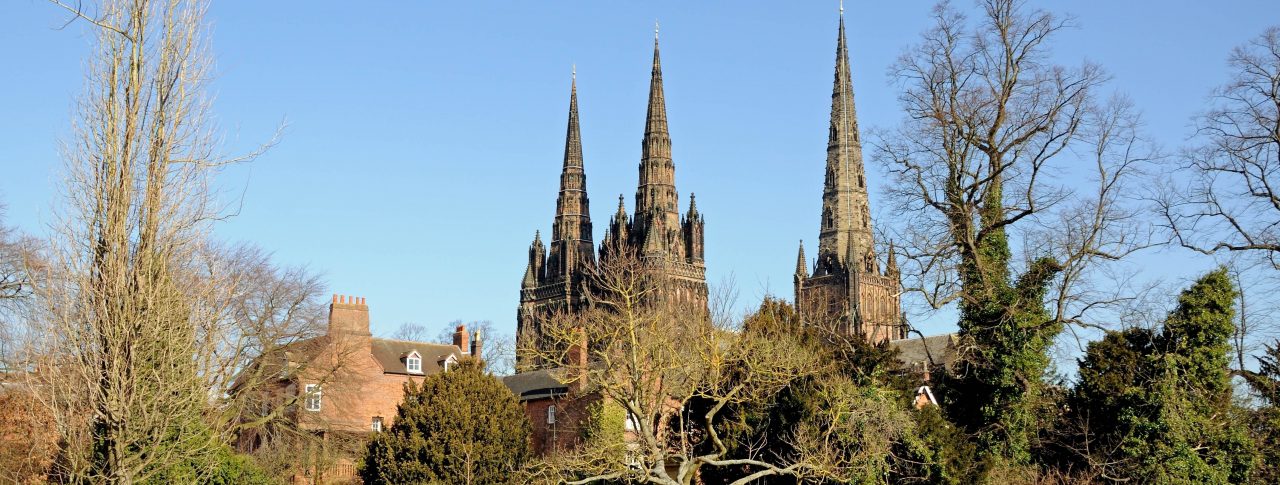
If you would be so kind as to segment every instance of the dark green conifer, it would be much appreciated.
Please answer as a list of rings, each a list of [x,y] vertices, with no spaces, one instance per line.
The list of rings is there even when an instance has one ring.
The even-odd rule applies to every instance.
[[[496,378],[485,372],[482,363],[466,360],[451,370],[425,378],[420,385],[406,384],[403,402],[398,406],[396,418],[390,428],[370,442],[359,476],[367,484],[490,484],[505,483],[528,459],[530,426],[523,410],[509,390]]]

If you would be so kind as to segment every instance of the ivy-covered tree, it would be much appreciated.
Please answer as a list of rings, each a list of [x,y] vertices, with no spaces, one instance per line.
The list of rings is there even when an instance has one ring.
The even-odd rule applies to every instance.
[[[1048,348],[1066,324],[1085,322],[1112,297],[1089,276],[1096,265],[1122,258],[1146,244],[1144,233],[1119,195],[1149,149],[1138,134],[1136,115],[1125,102],[1103,102],[1098,95],[1108,78],[1099,66],[1087,63],[1072,66],[1055,63],[1051,51],[1060,31],[1070,26],[1070,20],[1015,0],[980,0],[972,17],[946,1],[934,8],[934,24],[890,69],[902,88],[899,96],[904,113],[902,126],[878,136],[873,153],[895,178],[888,191],[899,217],[903,286],[935,309],[954,305],[959,312],[960,358],[955,367],[957,378],[939,382],[946,415],[975,437],[981,460],[1015,473],[1034,472],[1037,438],[1054,403],[1047,398]],[[1070,178],[1095,179],[1098,185],[1087,189],[1061,184],[1063,172]],[[1030,258],[1015,258],[1013,240]]]
[[[1178,305],[1168,316],[1160,333],[1141,329],[1109,333],[1103,340],[1091,344],[1080,366],[1080,380],[1072,396],[1072,408],[1082,426],[1075,446],[1089,467],[1098,468],[1102,476],[1118,479],[1128,478],[1153,483],[1242,483],[1248,480],[1255,461],[1255,451],[1241,418],[1244,412],[1233,404],[1229,365],[1235,290],[1224,269],[1218,269],[1201,278],[1179,296]]]
[[[485,371],[482,363],[465,360],[450,371],[426,377],[419,386],[409,382],[393,423],[387,431],[378,435],[369,443],[364,463],[358,474],[366,484],[489,484],[506,483],[530,456],[529,445],[530,426],[523,409],[502,382]]]

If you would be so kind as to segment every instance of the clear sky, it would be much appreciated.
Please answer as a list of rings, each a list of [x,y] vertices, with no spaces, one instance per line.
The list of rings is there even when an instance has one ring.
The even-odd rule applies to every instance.
[[[228,153],[242,152],[267,139],[282,121],[289,123],[282,142],[254,164],[230,170],[222,180],[226,202],[244,195],[241,213],[216,229],[221,238],[256,242],[287,264],[304,264],[324,274],[333,292],[368,297],[375,333],[389,333],[408,320],[439,328],[452,319],[491,320],[512,332],[526,250],[535,230],[550,231],[562,157],[571,65],[577,65],[585,162],[598,242],[621,192],[632,206],[643,130],[654,20],[661,20],[664,77],[681,204],[693,192],[706,219],[707,267],[712,283],[733,275],[744,307],[768,293],[790,298],[797,240],[805,239],[812,255],[816,245],[837,24],[837,1],[664,1],[416,1],[412,2],[220,1],[212,6],[216,110]],[[1130,96],[1144,112],[1149,130],[1166,148],[1175,149],[1190,135],[1189,120],[1225,76],[1228,51],[1280,20],[1280,3],[1273,0],[1085,1],[1030,2],[1077,18],[1078,27],[1058,37],[1055,53],[1062,63],[1099,62],[1115,77],[1111,87]],[[59,31],[66,13],[41,0],[9,0],[0,9],[0,199],[7,207],[6,222],[38,235],[49,222],[60,166],[56,141],[69,132],[72,98],[82,90],[81,69],[91,41],[80,23]],[[846,14],[859,122],[863,130],[895,125],[901,114],[886,68],[929,25],[930,1],[847,2]],[[1191,278],[1211,262],[1182,251],[1167,250],[1144,256],[1174,278]],[[878,209],[884,171],[868,166],[875,223],[893,225],[893,214]],[[943,319],[925,323],[925,334],[950,330]]]

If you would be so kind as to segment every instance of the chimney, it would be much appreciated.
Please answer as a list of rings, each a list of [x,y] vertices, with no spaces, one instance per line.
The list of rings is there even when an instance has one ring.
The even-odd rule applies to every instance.
[[[569,387],[576,392],[580,392],[585,388],[588,358],[586,333],[582,328],[575,329],[577,341],[570,346],[567,352],[567,360],[566,365],[568,368]]]
[[[354,336],[371,337],[368,307],[363,297],[358,297],[334,294],[329,313],[329,324],[327,333],[331,336]]]
[[[464,354],[468,353],[470,347],[469,344],[469,336],[465,325],[458,325],[453,335],[453,345],[459,349]]]
[[[470,352],[474,359],[482,359],[482,330],[478,327],[472,340],[471,345]]]

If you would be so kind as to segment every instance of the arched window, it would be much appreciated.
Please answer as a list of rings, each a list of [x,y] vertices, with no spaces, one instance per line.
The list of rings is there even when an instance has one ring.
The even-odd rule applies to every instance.
[[[555,405],[551,405],[547,408],[546,415],[546,424],[556,424],[556,414],[557,410]]]

